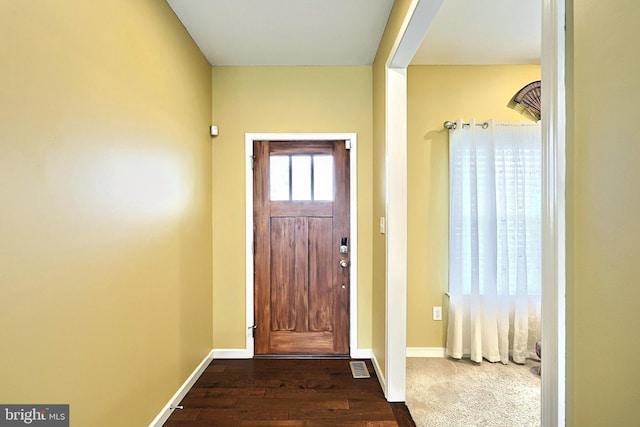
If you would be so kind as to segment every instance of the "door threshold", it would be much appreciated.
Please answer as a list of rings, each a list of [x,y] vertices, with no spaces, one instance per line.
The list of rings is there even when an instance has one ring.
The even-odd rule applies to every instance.
[[[348,354],[344,355],[338,354],[261,354],[259,355],[254,355],[253,359],[336,359],[347,360],[351,359]]]

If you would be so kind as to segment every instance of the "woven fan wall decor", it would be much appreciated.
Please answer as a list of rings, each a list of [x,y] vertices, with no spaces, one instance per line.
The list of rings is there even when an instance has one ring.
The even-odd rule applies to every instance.
[[[510,107],[527,117],[535,121],[539,121],[541,117],[541,81],[539,80],[530,83],[526,85],[517,92],[511,100],[508,105]]]

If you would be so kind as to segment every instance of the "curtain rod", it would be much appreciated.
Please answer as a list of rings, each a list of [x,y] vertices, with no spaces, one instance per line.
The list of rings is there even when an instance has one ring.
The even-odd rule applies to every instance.
[[[443,127],[450,130],[452,129],[456,129],[458,123],[449,121],[445,121],[443,125]],[[475,126],[481,126],[483,130],[484,129],[487,129],[489,125],[487,121],[482,123],[476,123]],[[469,123],[462,123],[462,126],[468,126],[471,124]]]

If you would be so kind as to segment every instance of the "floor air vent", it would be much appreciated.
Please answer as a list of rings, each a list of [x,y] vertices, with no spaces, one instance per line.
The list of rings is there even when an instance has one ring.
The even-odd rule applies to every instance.
[[[353,377],[354,378],[370,378],[370,374],[369,373],[365,362],[363,361],[352,361],[350,362],[349,362]]]

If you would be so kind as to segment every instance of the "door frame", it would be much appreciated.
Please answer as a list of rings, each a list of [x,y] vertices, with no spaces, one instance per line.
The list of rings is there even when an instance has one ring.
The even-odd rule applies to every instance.
[[[358,266],[358,245],[357,178],[357,133],[245,133],[245,173],[246,207],[245,211],[246,237],[245,255],[246,263],[246,289],[245,293],[246,305],[246,318],[245,351],[247,357],[253,357],[255,353],[253,333],[252,328],[254,324],[254,258],[253,247],[254,241],[253,234],[254,230],[253,193],[253,143],[257,140],[297,141],[346,140],[350,141],[349,157],[350,183],[350,260],[351,266],[349,270],[350,280],[350,288],[349,317],[350,321],[349,332],[350,354],[351,358],[370,358],[370,351],[358,349],[358,326],[357,322],[358,284],[357,278]]]

